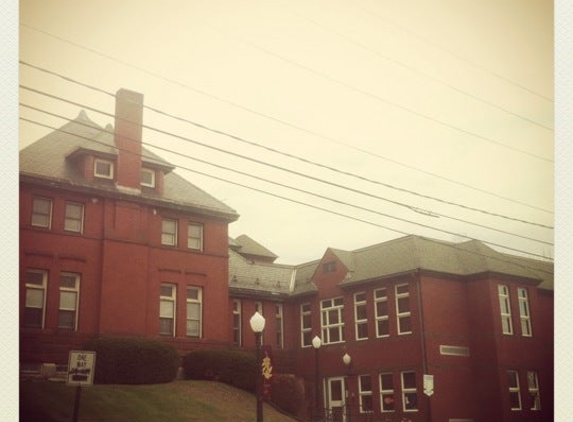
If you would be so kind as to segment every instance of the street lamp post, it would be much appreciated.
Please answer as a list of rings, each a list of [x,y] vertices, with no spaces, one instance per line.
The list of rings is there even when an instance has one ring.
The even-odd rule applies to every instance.
[[[256,382],[257,413],[256,422],[263,422],[262,392],[262,381],[260,353],[261,349],[261,334],[264,329],[265,325],[265,320],[263,316],[256,311],[255,314],[251,317],[250,321],[250,325],[255,335],[256,351],[256,367],[257,365]]]
[[[350,366],[352,362],[351,356],[347,353],[345,353],[342,358],[343,362],[345,365],[347,369],[348,379],[348,383],[349,385],[351,370],[351,366]],[[351,409],[349,404],[350,400],[350,394],[347,395],[346,402],[347,415],[348,417],[347,422],[351,422]],[[347,392],[349,388],[347,384]]]
[[[319,336],[315,336],[312,341],[312,345],[315,350],[315,384],[314,382],[315,393],[314,420],[319,420],[320,399],[319,396],[319,350],[321,346],[322,342]]]

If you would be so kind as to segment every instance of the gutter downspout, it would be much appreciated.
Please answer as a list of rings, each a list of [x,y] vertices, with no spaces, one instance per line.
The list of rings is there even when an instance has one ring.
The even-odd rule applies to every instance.
[[[420,344],[422,356],[422,365],[423,375],[427,374],[427,358],[425,338],[425,333],[423,312],[422,303],[421,293],[420,272],[419,268],[415,270],[414,276],[416,284],[418,308],[419,323],[420,329]],[[432,422],[431,405],[430,396],[427,396],[427,404],[428,414],[427,421]]]

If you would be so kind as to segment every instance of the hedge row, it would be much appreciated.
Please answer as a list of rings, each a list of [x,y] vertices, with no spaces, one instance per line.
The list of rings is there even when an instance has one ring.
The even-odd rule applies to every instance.
[[[222,382],[250,392],[256,391],[256,379],[257,365],[255,356],[251,353],[231,350],[196,350],[183,357],[183,368],[185,379],[202,380],[214,380]]]
[[[107,338],[100,338],[89,341],[85,346],[86,350],[92,350],[96,352],[96,366],[94,382],[101,384],[146,384],[170,382],[175,379],[180,362],[180,358],[176,350],[172,345],[156,340],[140,338],[122,337],[111,337]]]

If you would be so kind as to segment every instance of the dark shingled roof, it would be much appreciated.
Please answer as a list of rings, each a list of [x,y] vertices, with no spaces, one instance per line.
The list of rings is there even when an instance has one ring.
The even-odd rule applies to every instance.
[[[244,254],[252,255],[267,258],[272,258],[272,260],[276,259],[278,256],[262,245],[246,235],[239,235],[234,241],[240,245],[239,253]]]
[[[478,241],[471,241],[459,243],[446,242],[417,236],[407,236],[401,238],[351,251],[329,248],[349,270],[347,277],[338,284],[342,287],[350,286],[417,270],[423,270],[463,277],[485,273],[496,273],[528,279],[535,283],[539,283],[538,287],[545,290],[553,290],[553,263],[549,262],[500,253]],[[261,294],[281,296],[298,295],[317,292],[317,288],[312,278],[321,260],[316,260],[295,266],[250,261],[230,249],[229,270],[229,284],[231,289],[255,291]]]
[[[115,146],[112,126],[108,125],[104,128],[89,119],[83,110],[75,120],[69,122],[57,130],[52,132],[20,151],[20,178],[32,178],[36,180],[47,180],[70,186],[90,188],[113,193],[120,193],[116,186],[99,180],[88,181],[82,176],[71,158],[86,153],[113,158],[119,154]],[[236,211],[207,193],[172,171],[175,167],[143,146],[142,151],[142,162],[147,165],[161,169],[166,173],[164,179],[164,192],[161,196],[146,192],[128,194],[134,197],[159,201],[166,206],[179,206],[194,212],[214,215],[234,222],[238,217]],[[125,190],[120,192],[125,195]]]

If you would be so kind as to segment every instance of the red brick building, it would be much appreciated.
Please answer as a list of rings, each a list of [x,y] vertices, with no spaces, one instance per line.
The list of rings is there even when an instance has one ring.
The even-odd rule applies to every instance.
[[[257,308],[268,321],[264,331],[264,343],[273,349],[274,364],[279,372],[292,372],[306,381],[308,415],[315,407],[316,352],[311,340],[318,335],[323,343],[318,350],[319,366],[319,405],[336,420],[431,421],[467,422],[510,421],[544,421],[553,419],[553,263],[499,253],[479,242],[449,243],[413,235],[353,251],[328,249],[320,260],[297,266],[272,265],[275,255],[246,237],[238,238],[232,248],[229,264],[229,282],[236,344],[253,347],[253,335],[248,327],[248,319]],[[351,358],[348,365],[342,360],[345,353]]]
[[[81,346],[87,338],[104,334],[133,335],[163,338],[174,343],[181,352],[197,347],[228,346],[229,315],[225,312],[213,312],[207,320],[202,309],[226,309],[228,302],[228,224],[239,217],[236,212],[173,172],[174,167],[142,146],[143,96],[137,93],[121,89],[117,94],[115,129],[109,125],[104,129],[88,119],[83,111],[72,121],[22,150],[20,156],[20,352],[22,362],[66,362],[69,348]]]
[[[306,397],[305,417],[318,407],[340,421],[393,421],[432,422],[549,421],[553,419],[553,263],[500,253],[476,241],[453,243],[411,236],[351,251],[328,248],[321,259],[295,266],[275,264],[276,255],[249,237],[228,238],[228,224],[239,218],[236,212],[178,175],[172,165],[142,146],[143,97],[139,94],[121,89],[117,94],[115,126],[99,127],[82,112],[76,119],[20,151],[20,363],[66,362],[69,350],[80,347],[89,338],[102,335],[133,335],[162,339],[175,345],[181,354],[197,348],[254,348],[254,337],[248,322],[256,310],[267,319],[262,341],[272,355],[274,371],[293,374],[304,381]],[[317,352],[311,344],[316,335],[322,340]]]

